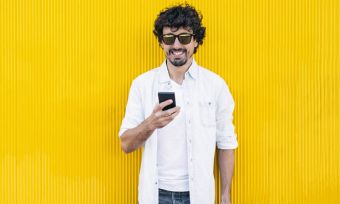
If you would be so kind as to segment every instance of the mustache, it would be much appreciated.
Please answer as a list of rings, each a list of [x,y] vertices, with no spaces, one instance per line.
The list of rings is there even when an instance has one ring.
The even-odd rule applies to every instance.
[[[179,48],[181,49],[171,49],[170,48],[169,53],[176,51],[181,51],[186,52],[187,50],[183,48]]]

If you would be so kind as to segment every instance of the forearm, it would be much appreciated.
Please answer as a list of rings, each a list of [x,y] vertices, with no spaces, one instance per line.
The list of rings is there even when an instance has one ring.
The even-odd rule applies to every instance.
[[[233,174],[234,168],[234,151],[233,149],[227,150],[218,149],[218,158],[220,171],[221,179],[221,193],[222,195],[227,193],[229,194],[230,192]]]
[[[148,119],[145,119],[141,124],[134,128],[126,130],[121,137],[121,146],[125,153],[129,153],[132,152],[142,146],[145,142],[151,135],[155,129],[150,126]]]
[[[121,146],[125,153],[130,153],[142,146],[145,142],[152,134],[157,128],[162,128],[168,124],[179,114],[180,108],[179,106],[163,111],[163,108],[172,103],[172,100],[167,100],[157,105],[156,105],[151,115],[140,124],[137,127],[126,130],[121,137]]]

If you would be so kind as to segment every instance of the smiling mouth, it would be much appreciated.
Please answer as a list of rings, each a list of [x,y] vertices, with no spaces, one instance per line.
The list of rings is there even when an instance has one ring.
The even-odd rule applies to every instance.
[[[170,53],[171,54],[176,57],[178,57],[182,56],[185,52],[184,50],[171,50]]]

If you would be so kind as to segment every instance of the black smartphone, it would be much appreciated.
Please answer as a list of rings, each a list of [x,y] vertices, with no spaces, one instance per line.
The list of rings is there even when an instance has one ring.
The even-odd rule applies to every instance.
[[[161,103],[169,99],[170,99],[174,102],[173,103],[166,106],[162,109],[164,111],[169,109],[172,108],[176,107],[175,94],[174,92],[158,92],[159,103]]]

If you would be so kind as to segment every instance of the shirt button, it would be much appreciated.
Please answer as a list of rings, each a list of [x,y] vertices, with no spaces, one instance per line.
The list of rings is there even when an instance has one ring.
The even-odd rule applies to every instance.
[[[157,185],[157,182],[155,182],[155,185]]]

